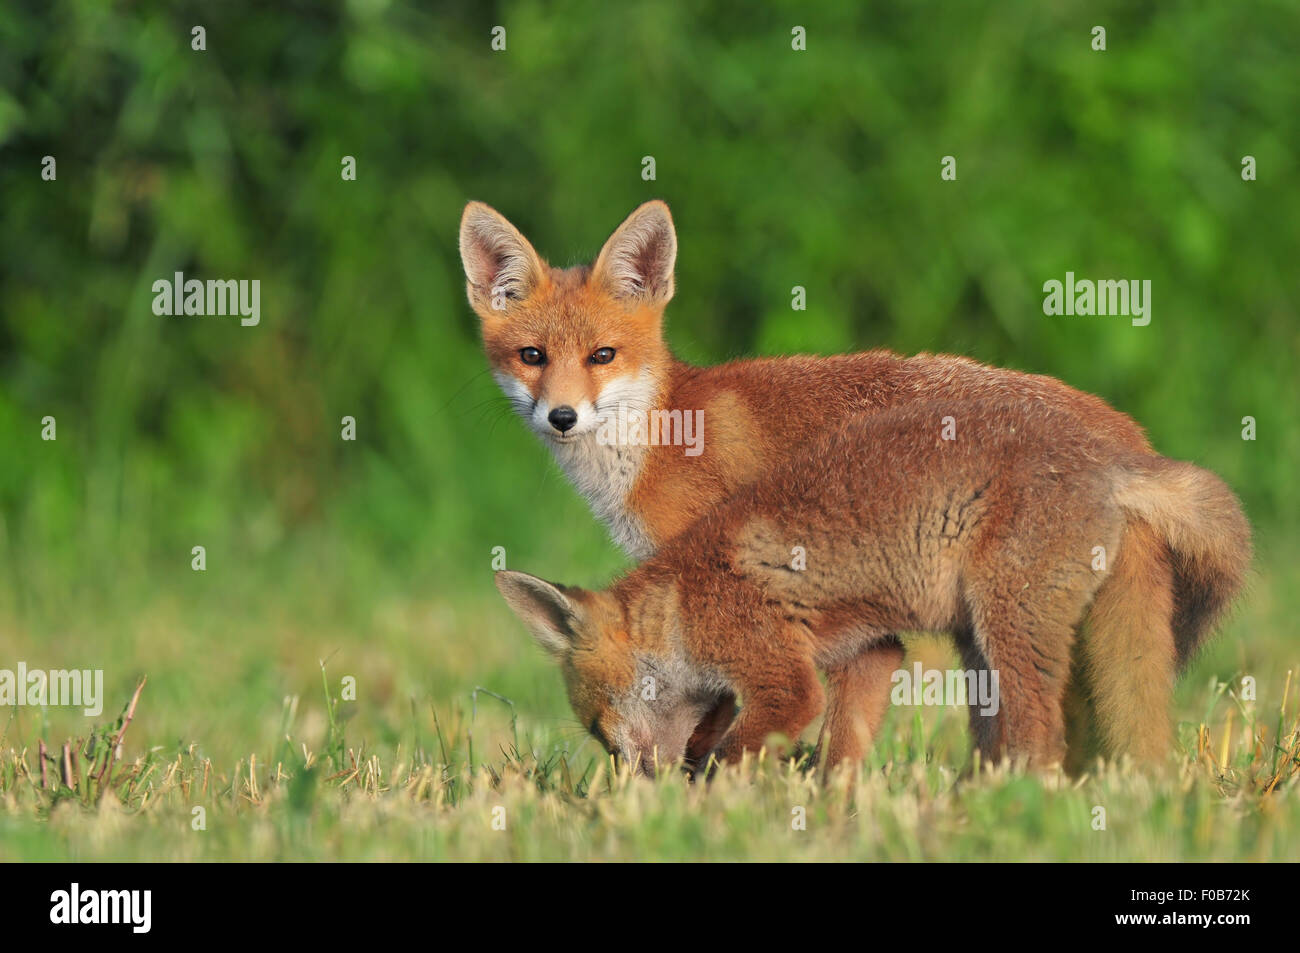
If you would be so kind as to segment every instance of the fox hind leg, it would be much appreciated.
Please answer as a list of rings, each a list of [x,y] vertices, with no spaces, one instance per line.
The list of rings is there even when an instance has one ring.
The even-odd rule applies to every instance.
[[[1066,741],[1063,706],[1070,674],[1072,644],[1078,624],[1096,586],[1081,574],[1062,567],[1055,578],[1042,579],[1020,586],[1006,580],[990,585],[972,584],[970,603],[975,636],[974,641],[998,677],[998,737],[994,754],[1009,757],[1013,762],[1039,768],[1065,763]]]
[[[1172,746],[1170,711],[1177,661],[1172,625],[1174,576],[1165,545],[1156,532],[1143,522],[1132,522],[1127,528],[1117,557],[1090,610],[1082,642],[1083,657],[1094,700],[1098,731],[1103,749],[1108,756],[1130,755],[1139,761],[1154,762],[1167,756]]]

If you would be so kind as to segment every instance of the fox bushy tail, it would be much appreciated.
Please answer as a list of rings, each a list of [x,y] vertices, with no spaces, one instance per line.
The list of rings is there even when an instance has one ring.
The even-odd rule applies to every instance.
[[[1177,661],[1181,668],[1194,655],[1243,586],[1252,554],[1251,528],[1234,493],[1216,475],[1188,463],[1158,458],[1144,465],[1116,494],[1119,504],[1133,518],[1149,525],[1164,541],[1173,573],[1173,612],[1172,625]]]
[[[1146,761],[1167,755],[1171,733],[1169,710],[1174,677],[1203,643],[1243,585],[1251,556],[1251,531],[1237,498],[1216,475],[1188,463],[1153,456],[1124,469],[1118,479],[1114,497],[1129,519],[1118,554],[1090,609],[1083,651],[1101,742],[1108,755],[1130,754]]]

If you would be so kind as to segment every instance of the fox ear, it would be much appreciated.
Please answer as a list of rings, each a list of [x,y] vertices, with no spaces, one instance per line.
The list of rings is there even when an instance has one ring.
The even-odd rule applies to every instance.
[[[593,268],[593,278],[606,285],[616,297],[662,306],[672,298],[674,291],[674,269],[677,246],[675,230],[668,206],[662,201],[655,200],[642,204],[624,221],[604,245]]]
[[[552,655],[563,656],[571,650],[581,619],[581,607],[556,586],[537,577],[521,572],[503,570],[495,573],[495,583],[508,605],[525,624],[538,642]],[[579,590],[569,589],[570,594]]]
[[[467,280],[467,293],[471,304],[482,317],[496,316],[507,310],[511,303],[525,299],[540,281],[544,273],[544,266],[532,246],[510,222],[492,208],[481,202],[470,202],[464,210],[460,227],[459,248]]]

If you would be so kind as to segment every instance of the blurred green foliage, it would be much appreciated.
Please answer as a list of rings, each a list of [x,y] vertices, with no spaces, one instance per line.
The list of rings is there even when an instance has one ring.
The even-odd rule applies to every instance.
[[[1292,481],[1300,452],[1296,257],[1300,246],[1300,94],[1294,53],[1300,10],[1294,2],[891,4],[512,2],[153,3],[58,0],[0,7],[0,609],[13,619],[105,591],[136,599],[162,585],[191,586],[190,547],[205,544],[225,600],[239,600],[288,562],[318,574],[323,601],[373,586],[451,591],[465,579],[486,590],[491,547],[506,545],[512,565],[591,584],[621,562],[602,530],[498,396],[481,354],[456,251],[459,210],[473,197],[498,207],[557,265],[586,261],[637,202],[666,198],[679,228],[678,294],[669,309],[669,337],[681,357],[706,363],[749,354],[866,349],[939,350],[1060,377],[1138,417],[1163,452],[1217,469],[1243,496],[1256,526],[1294,531],[1300,512]],[[1119,317],[1044,317],[1041,284],[1069,270],[1081,277],[1151,279],[1154,319],[1142,329]],[[150,284],[177,270],[190,277],[260,279],[262,324],[244,329],[235,318],[155,317]],[[791,286],[807,287],[808,311],[790,310]],[[340,441],[342,416],[356,416],[358,442]],[[58,442],[40,440],[42,416],[57,417]],[[940,181],[942,156],[957,157],[958,180]],[[793,25],[807,27],[807,52],[791,51]],[[1107,26],[1107,51],[1091,50],[1093,24]],[[42,156],[57,157],[57,181],[41,181]],[[1241,441],[1244,415],[1258,419],[1258,441]],[[1240,178],[1245,154],[1257,157],[1258,182]],[[357,181],[341,180],[342,156],[356,157]],[[507,50],[489,48],[495,24],[506,26]],[[191,50],[193,25],[205,26],[207,51]],[[657,181],[640,178],[645,155],[656,157]]]

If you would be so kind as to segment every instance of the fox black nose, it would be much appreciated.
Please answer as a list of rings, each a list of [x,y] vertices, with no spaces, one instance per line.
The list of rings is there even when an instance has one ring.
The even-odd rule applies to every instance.
[[[551,410],[548,415],[548,420],[553,427],[562,433],[569,431],[577,422],[578,416],[575,410],[568,406],[561,406]]]

